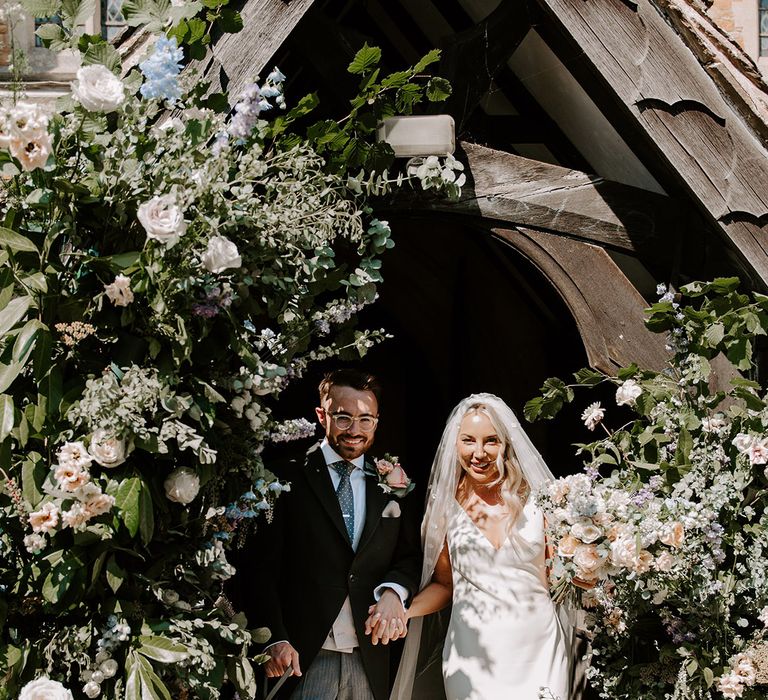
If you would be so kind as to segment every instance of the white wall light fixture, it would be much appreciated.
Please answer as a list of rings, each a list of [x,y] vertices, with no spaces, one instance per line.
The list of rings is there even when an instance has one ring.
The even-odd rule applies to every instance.
[[[385,119],[377,129],[377,139],[388,143],[394,151],[396,157],[411,158],[430,155],[443,156],[454,153],[455,147],[455,124],[453,118],[449,115],[399,116]]]

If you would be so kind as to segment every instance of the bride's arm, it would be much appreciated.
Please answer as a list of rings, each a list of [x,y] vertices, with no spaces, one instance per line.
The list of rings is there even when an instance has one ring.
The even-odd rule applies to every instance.
[[[445,544],[436,564],[432,580],[422,591],[417,594],[406,612],[407,619],[427,615],[443,609],[451,603],[453,589],[451,564],[447,544]]]

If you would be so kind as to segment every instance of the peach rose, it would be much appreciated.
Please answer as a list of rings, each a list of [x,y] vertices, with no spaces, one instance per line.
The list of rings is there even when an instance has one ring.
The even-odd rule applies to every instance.
[[[379,459],[376,463],[377,470],[379,474],[384,475],[390,474],[394,470],[394,465],[390,462],[383,459]]]
[[[684,539],[685,532],[682,523],[675,521],[665,526],[662,530],[659,539],[664,544],[676,548],[681,547]]]
[[[398,464],[393,466],[392,470],[386,474],[386,484],[393,489],[400,489],[408,487],[410,481],[402,467]]]
[[[558,554],[562,557],[568,558],[573,557],[576,551],[577,547],[581,545],[580,541],[572,535],[569,534],[561,539],[558,545]]]
[[[90,477],[88,472],[73,464],[63,464],[56,467],[54,472],[54,476],[57,481],[60,488],[65,491],[71,492],[75,491],[84,485],[89,481]]]
[[[602,535],[601,530],[588,520],[583,520],[574,524],[571,528],[571,534],[587,544],[595,542]]]
[[[641,550],[636,557],[633,569],[636,573],[641,574],[648,572],[654,562],[654,556],[647,550]]]
[[[595,579],[605,560],[604,556],[600,554],[595,546],[591,544],[578,546],[573,557],[573,562],[579,570],[579,577],[586,581],[590,581]]]

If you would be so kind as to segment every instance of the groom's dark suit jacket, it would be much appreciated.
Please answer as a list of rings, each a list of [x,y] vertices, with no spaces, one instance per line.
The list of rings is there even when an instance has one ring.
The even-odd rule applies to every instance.
[[[378,485],[376,476],[366,476],[366,514],[364,527],[357,551],[352,549],[328,469],[318,444],[304,458],[273,470],[279,478],[291,482],[291,491],[278,497],[272,524],[259,524],[252,555],[245,549],[236,578],[237,598],[246,613],[250,627],[267,626],[272,632],[271,641],[288,640],[299,651],[301,670],[305,673],[322,646],[345,600],[349,594],[362,659],[375,700],[387,700],[389,688],[389,645],[371,645],[363,630],[369,607],[374,601],[373,590],[383,582],[401,583],[413,595],[417,592],[422,558],[417,517],[412,495],[399,499],[385,493]],[[400,517],[382,517],[382,512],[392,499],[398,502],[401,512]],[[288,697],[298,681],[294,677],[285,686],[279,697]],[[376,471],[366,458],[367,471]]]

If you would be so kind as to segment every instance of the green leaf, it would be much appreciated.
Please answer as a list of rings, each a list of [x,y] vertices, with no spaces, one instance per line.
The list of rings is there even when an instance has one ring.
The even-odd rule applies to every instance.
[[[43,461],[42,454],[35,452],[30,452],[22,464],[22,492],[25,499],[34,508],[39,504],[43,497],[42,487],[48,472],[47,468]]]
[[[227,675],[235,687],[240,696],[250,698],[255,697],[257,690],[255,675],[252,667],[248,659],[244,658],[230,658],[227,662]]]
[[[39,18],[45,18],[55,16],[58,12],[60,3],[59,0],[21,0],[21,4],[24,8],[31,16]]]
[[[381,49],[377,47],[371,47],[366,43],[357,53],[347,69],[349,73],[356,74],[364,74],[377,66],[381,59]]]
[[[709,326],[704,333],[704,337],[711,348],[715,348],[723,340],[725,333],[725,329],[722,323],[717,322]]]
[[[707,688],[709,688],[713,685],[714,681],[714,674],[712,670],[708,667],[703,667],[702,672]]]
[[[679,433],[677,448],[675,454],[675,461],[678,466],[685,465],[689,463],[689,457],[693,444],[691,433],[686,428],[682,428]]]
[[[581,385],[594,386],[603,381],[604,377],[600,372],[587,368],[583,368],[574,373],[574,376],[577,382]]]
[[[29,239],[8,228],[0,227],[0,246],[6,247],[18,252],[39,252],[37,246]]]
[[[139,644],[137,651],[141,654],[147,657],[162,663],[176,663],[185,660],[189,655],[189,651],[187,647],[166,637],[160,636],[140,636],[138,640]]]
[[[35,345],[38,333],[43,330],[47,330],[47,328],[43,323],[36,319],[30,319],[22,328],[15,340],[12,353],[12,359],[22,364],[26,363]]]
[[[188,33],[188,43],[193,43],[202,39],[206,32],[206,24],[202,19],[193,17],[187,21]]]
[[[452,87],[450,83],[447,79],[439,77],[434,77],[428,81],[426,89],[426,94],[429,101],[433,102],[444,101],[452,94]]]
[[[44,579],[42,593],[44,599],[53,604],[59,603],[73,586],[76,590],[76,585],[84,576],[85,570],[82,560],[77,556],[70,553],[54,552],[52,556],[46,557],[52,564],[51,569]]]
[[[140,516],[139,507],[142,488],[142,482],[140,478],[136,477],[132,477],[123,481],[118,489],[115,498],[115,505],[119,508],[120,517],[128,530],[131,536],[135,536],[138,531],[140,523]]]
[[[124,0],[122,7],[122,13],[127,23],[131,26],[147,25],[146,30],[150,32],[154,32],[161,31],[165,25],[170,9],[170,4],[169,0]]]
[[[64,27],[74,34],[81,32],[80,26],[86,24],[86,22],[92,18],[96,9],[96,0],[62,0],[60,10],[60,16]]]
[[[50,48],[55,51],[69,46],[68,38],[64,30],[58,23],[49,22],[41,25],[36,29],[35,34],[42,40],[45,47]]]
[[[422,72],[430,65],[440,60],[441,52],[439,49],[433,49],[423,56],[413,68],[414,73],[418,74]]]
[[[121,59],[115,47],[109,43],[105,42],[101,43],[91,43],[82,57],[82,63],[85,65],[98,64],[103,65],[117,76],[121,75]]]
[[[141,490],[139,505],[139,533],[142,541],[146,546],[151,542],[154,532],[154,509],[151,494],[148,488],[145,485]]]
[[[12,362],[7,365],[0,363],[0,392],[4,392],[15,380],[23,369],[23,364],[16,362]]]
[[[32,298],[28,296],[13,298],[4,309],[0,313],[0,339],[10,330],[25,316],[32,302]]]
[[[10,395],[2,394],[0,397],[0,442],[4,441],[10,434],[13,429],[15,421],[15,411],[13,399]]]
[[[125,691],[125,700],[171,700],[170,693],[162,681],[155,673],[150,663],[147,659],[136,652],[130,652],[126,661],[126,671],[127,675]]]
[[[122,585],[126,576],[126,572],[117,563],[114,556],[110,556],[106,568],[106,576],[107,582],[111,590],[116,593]]]

